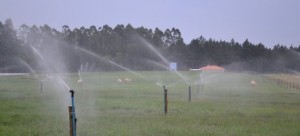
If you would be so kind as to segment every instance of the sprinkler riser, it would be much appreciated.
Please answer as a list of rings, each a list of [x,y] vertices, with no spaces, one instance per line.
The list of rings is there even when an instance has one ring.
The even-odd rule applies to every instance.
[[[75,92],[72,90],[70,90],[72,103],[72,106],[68,106],[71,107],[71,114],[72,124],[72,128],[71,127],[70,130],[71,132],[71,128],[72,130],[72,134],[70,133],[70,136],[76,136],[76,122],[77,118],[76,120],[75,109],[74,94]]]
[[[163,86],[164,94],[164,114],[167,114],[168,112],[168,103],[167,90],[165,87],[166,86]]]

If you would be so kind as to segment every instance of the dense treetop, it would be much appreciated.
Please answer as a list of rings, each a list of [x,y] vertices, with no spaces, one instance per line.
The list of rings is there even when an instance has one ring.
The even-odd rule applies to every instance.
[[[276,45],[272,48],[268,48],[261,44],[253,44],[247,39],[242,43],[235,42],[234,39],[230,41],[215,40],[211,38],[207,39],[203,36],[193,39],[190,43],[186,44],[181,36],[181,30],[174,28],[163,30],[156,28],[154,30],[141,27],[135,28],[129,24],[125,25],[120,24],[113,28],[108,25],[100,26],[102,27],[92,26],[87,28],[83,27],[71,29],[66,25],[62,26],[62,30],[59,31],[47,25],[41,26],[31,26],[23,25],[18,28],[14,28],[12,19],[8,19],[4,22],[0,22],[0,72],[29,72],[29,66],[35,71],[43,71],[41,67],[37,62],[39,61],[34,53],[33,47],[42,50],[48,51],[55,50],[51,47],[57,46],[62,54],[63,58],[67,65],[67,69],[71,72],[75,72],[83,65],[90,65],[90,71],[111,70],[121,70],[108,64],[105,61],[97,59],[77,49],[79,48],[87,50],[104,58],[108,59],[133,70],[161,70],[165,69],[161,65],[167,66],[167,62],[160,58],[158,53],[165,57],[169,61],[178,63],[179,69],[184,70],[191,68],[198,68],[205,65],[212,64],[223,66],[230,71],[244,71],[267,72],[287,72],[300,71],[300,59],[299,55],[300,49],[300,45],[296,46]],[[150,46],[159,52],[155,53]]]

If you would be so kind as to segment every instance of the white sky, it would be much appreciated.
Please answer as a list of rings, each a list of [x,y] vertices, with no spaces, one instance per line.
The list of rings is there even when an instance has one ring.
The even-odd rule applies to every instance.
[[[296,46],[300,45],[300,0],[1,0],[0,5],[0,21],[3,22],[8,18],[12,18],[15,28],[18,28],[22,23],[30,26],[34,24],[39,26],[46,24],[60,31],[63,25],[67,25],[72,28],[81,26],[88,27],[92,25],[99,27],[105,24],[114,27],[118,24],[123,24],[125,25],[129,23],[135,27],[142,26],[153,29],[156,27],[164,31],[165,29],[174,27],[180,30],[184,39],[187,44],[193,39],[202,35],[206,38],[212,38],[216,40],[223,40],[230,41],[232,38],[241,43],[247,38],[251,42],[256,44],[262,42],[266,47],[271,47],[276,44],[283,44],[289,46],[292,44]]]

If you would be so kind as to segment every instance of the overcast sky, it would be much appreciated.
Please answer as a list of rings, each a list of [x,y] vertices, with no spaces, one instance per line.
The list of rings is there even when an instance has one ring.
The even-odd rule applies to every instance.
[[[22,24],[26,24],[30,26],[34,24],[39,26],[46,24],[61,31],[62,25],[67,25],[72,28],[81,26],[88,27],[92,25],[100,27],[106,24],[114,28],[118,24],[126,24],[130,23],[133,27],[138,27],[142,26],[153,29],[157,27],[162,30],[174,27],[180,30],[184,39],[187,44],[193,39],[200,37],[202,34],[206,39],[211,38],[217,40],[223,40],[230,41],[232,38],[241,43],[247,38],[253,43],[257,44],[261,42],[267,47],[271,47],[276,44],[283,44],[289,46],[292,44],[296,46],[300,45],[300,0],[0,0],[0,21],[3,22],[8,18],[12,19],[16,29]]]

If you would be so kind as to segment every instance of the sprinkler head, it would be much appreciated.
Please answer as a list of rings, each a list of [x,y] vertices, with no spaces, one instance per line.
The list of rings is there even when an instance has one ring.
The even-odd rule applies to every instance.
[[[75,91],[71,90],[70,89],[71,97],[74,97],[74,92]]]

